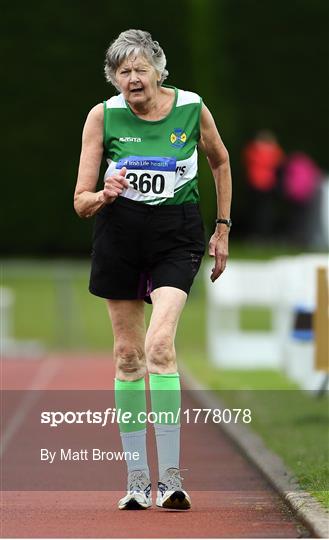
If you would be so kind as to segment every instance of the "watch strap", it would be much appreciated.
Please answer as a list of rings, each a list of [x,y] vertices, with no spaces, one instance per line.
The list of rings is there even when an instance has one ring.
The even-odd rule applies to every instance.
[[[223,224],[228,225],[226,226],[230,228],[232,225],[232,220],[230,219],[225,219],[219,218],[215,220],[216,225],[219,224]]]

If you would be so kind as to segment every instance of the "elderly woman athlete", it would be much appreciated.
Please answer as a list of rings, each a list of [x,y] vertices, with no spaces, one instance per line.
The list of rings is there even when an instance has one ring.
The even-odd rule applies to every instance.
[[[115,86],[119,94],[92,108],[84,125],[80,163],[74,201],[76,211],[80,217],[96,216],[93,243],[90,292],[106,299],[114,334],[114,357],[116,365],[115,392],[116,407],[131,412],[131,421],[119,425],[124,452],[136,452],[137,460],[127,461],[128,475],[128,493],[117,503],[120,509],[148,508],[152,505],[150,480],[146,449],[146,429],[139,413],[146,411],[145,376],[148,371],[152,410],[156,413],[163,411],[172,412],[171,417],[163,421],[160,413],[154,426],[157,444],[159,477],[156,505],[166,508],[189,509],[192,501],[182,486],[179,458],[180,444],[180,380],[177,368],[174,341],[178,321],[205,250],[204,234],[199,208],[197,153],[199,147],[206,155],[216,184],[217,200],[217,217],[215,229],[209,243],[209,254],[216,259],[210,278],[214,282],[224,271],[228,254],[228,236],[230,227],[231,179],[228,153],[218,133],[212,115],[197,94],[162,84],[168,74],[164,52],[147,31],[129,30],[120,34],[107,50],[105,65],[106,79]],[[100,165],[104,154],[108,164],[103,189],[96,191]],[[149,327],[145,330],[144,301],[153,303]]]

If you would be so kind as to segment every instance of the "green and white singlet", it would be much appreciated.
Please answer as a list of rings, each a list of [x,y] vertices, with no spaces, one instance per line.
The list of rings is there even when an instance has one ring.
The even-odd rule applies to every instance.
[[[115,96],[104,102],[104,151],[108,166],[105,174],[105,178],[124,167],[128,168],[126,178],[131,186],[122,192],[122,197],[152,205],[179,205],[185,203],[195,203],[199,202],[198,181],[198,159],[197,146],[200,136],[200,118],[202,103],[202,99],[195,93],[166,86],[175,90],[175,97],[173,106],[169,114],[163,119],[156,121],[150,121],[139,118],[132,111],[126,102],[122,94]]]

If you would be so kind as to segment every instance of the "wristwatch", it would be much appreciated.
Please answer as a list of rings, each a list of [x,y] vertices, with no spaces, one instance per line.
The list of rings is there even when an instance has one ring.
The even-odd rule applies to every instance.
[[[216,225],[219,224],[226,224],[228,228],[231,228],[232,224],[232,220],[230,218],[228,219],[222,219],[220,218],[215,220]]]

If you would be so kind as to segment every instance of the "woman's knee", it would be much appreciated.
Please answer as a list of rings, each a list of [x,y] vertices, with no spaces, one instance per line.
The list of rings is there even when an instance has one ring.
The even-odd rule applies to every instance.
[[[146,344],[145,351],[148,370],[153,373],[168,373],[177,371],[176,360],[176,355],[173,341],[170,336],[153,336]]]
[[[127,343],[117,343],[114,348],[114,357],[116,365],[116,377],[123,380],[134,380],[143,377],[146,372],[145,357],[144,350],[142,347]]]

